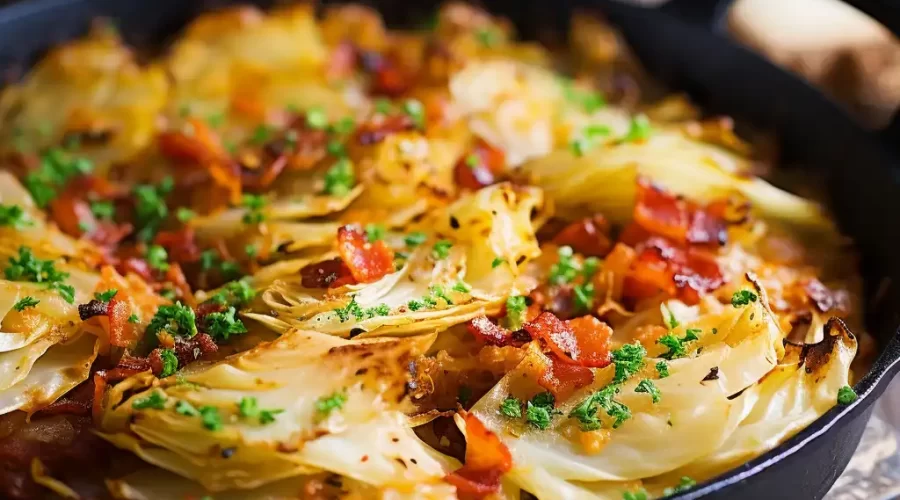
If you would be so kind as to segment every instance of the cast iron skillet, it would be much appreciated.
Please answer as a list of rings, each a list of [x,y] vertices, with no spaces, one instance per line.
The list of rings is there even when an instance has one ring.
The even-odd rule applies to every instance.
[[[836,407],[778,448],[684,494],[677,498],[779,499],[822,498],[847,464],[859,442],[875,402],[900,368],[900,248],[897,244],[900,239],[900,163],[885,146],[885,141],[860,129],[839,108],[808,85],[725,38],[717,27],[728,0],[679,0],[661,10],[648,10],[605,0],[500,0],[485,2],[491,10],[511,18],[525,36],[547,28],[564,31],[573,8],[598,8],[620,29],[650,73],[677,90],[686,91],[707,110],[724,113],[778,133],[785,162],[803,164],[824,181],[831,207],[843,232],[853,239],[861,258],[861,272],[864,278],[867,329],[879,342],[880,355],[868,374],[854,387],[860,396],[852,406]],[[0,69],[25,67],[49,47],[84,33],[93,17],[104,16],[114,19],[127,41],[140,47],[160,46],[198,13],[231,1],[195,2],[180,0],[36,0],[0,9]],[[420,21],[432,13],[438,1],[370,0],[392,23]],[[876,0],[854,0],[849,2],[876,16],[896,32],[900,31],[900,13]]]

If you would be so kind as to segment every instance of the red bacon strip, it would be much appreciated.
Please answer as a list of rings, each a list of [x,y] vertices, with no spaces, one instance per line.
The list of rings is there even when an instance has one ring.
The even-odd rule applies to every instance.
[[[369,242],[365,233],[355,226],[345,225],[338,229],[338,251],[344,263],[348,267],[353,278],[359,283],[371,283],[394,271],[393,256],[393,251],[381,240]]]
[[[592,383],[594,379],[593,373],[590,368],[572,364],[561,360],[553,354],[547,354],[548,364],[543,367],[537,380],[538,384],[552,393],[556,401],[563,401],[569,398],[575,391]]]
[[[639,226],[648,231],[680,243],[712,245],[724,245],[727,241],[726,225],[724,220],[694,203],[672,194],[640,177],[638,181],[636,205],[634,211],[634,220]]]
[[[463,467],[446,476],[445,480],[456,487],[458,496],[462,499],[473,498],[482,498],[498,491],[501,477],[512,468],[512,455],[496,434],[487,429],[481,421],[471,412],[465,415],[466,429],[466,450],[465,463]]]
[[[612,332],[611,327],[591,316],[587,316],[567,321],[563,321],[550,312],[544,312],[534,320],[525,324],[524,328],[533,338],[542,340],[545,346],[562,361],[573,364],[586,367],[602,367],[610,364],[608,343]]]
[[[504,173],[505,167],[505,153],[482,140],[479,140],[472,152],[459,160],[454,168],[454,179],[457,185],[465,189],[477,190],[498,182]]]
[[[310,264],[304,267],[300,271],[302,285],[307,288],[329,288],[329,287],[355,283],[350,270],[341,258],[336,258]]]
[[[701,294],[717,289],[724,284],[724,277],[713,255],[701,249],[693,248],[681,248],[661,237],[652,237],[636,248],[637,253],[624,284],[624,295],[629,298],[638,299],[649,297],[661,291],[678,298],[689,304],[696,304]]]
[[[602,257],[609,253],[612,247],[612,243],[609,236],[610,224],[602,214],[596,214],[569,224],[553,238],[552,242],[560,246],[570,246],[576,252],[586,256],[595,256]]]

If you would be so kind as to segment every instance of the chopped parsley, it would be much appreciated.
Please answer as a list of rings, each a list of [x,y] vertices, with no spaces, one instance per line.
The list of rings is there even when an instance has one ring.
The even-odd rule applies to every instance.
[[[665,378],[670,375],[669,370],[668,364],[664,361],[659,361],[655,366],[660,378]]]
[[[338,134],[347,134],[352,133],[355,127],[355,123],[353,117],[349,116],[345,116],[330,126],[332,132]]]
[[[578,276],[580,269],[573,258],[573,249],[569,246],[563,246],[558,249],[558,261],[551,266],[549,277],[550,283],[558,285],[568,283],[572,281]]]
[[[680,324],[672,311],[667,307],[663,306],[669,318],[664,318],[667,324],[667,326],[671,329],[677,328]]]
[[[700,330],[692,329],[687,329],[684,337],[678,338],[674,333],[669,333],[661,337],[656,342],[668,348],[667,352],[662,354],[661,357],[668,360],[684,357],[687,355],[686,343],[699,339],[696,334]]]
[[[586,312],[590,311],[592,309],[594,301],[594,287],[593,283],[588,282],[586,283],[580,284],[573,287],[573,297],[576,310]]]
[[[623,492],[623,500],[648,500],[648,496],[646,491],[642,489],[640,489],[633,491],[629,491]]]
[[[262,145],[269,141],[272,135],[272,131],[268,125],[264,124],[259,124],[253,131],[250,138],[250,142],[255,145]]]
[[[541,430],[549,429],[552,419],[552,414],[550,409],[546,407],[534,405],[530,400],[526,405],[525,419],[527,423]]]
[[[468,293],[471,291],[471,287],[463,281],[458,281],[452,288],[453,291],[461,293]]]
[[[20,205],[4,205],[0,204],[0,226],[6,226],[21,230],[34,224]]]
[[[584,128],[580,136],[571,142],[570,147],[575,155],[580,157],[595,146],[599,138],[607,136],[611,133],[611,129],[609,127],[602,125],[591,125]]]
[[[188,402],[183,400],[179,400],[175,406],[175,412],[181,415],[194,417],[195,416],[199,416],[200,412],[192,405]]]
[[[333,411],[342,409],[348,398],[347,392],[342,391],[340,392],[335,392],[330,395],[321,397],[316,401],[315,406],[316,411],[323,417],[330,415]]]
[[[675,486],[670,488],[666,488],[663,493],[666,496],[672,495],[678,493],[683,492],[688,490],[696,485],[696,481],[689,477],[684,476],[679,479],[679,484]]]
[[[135,399],[132,404],[132,409],[164,409],[166,400],[165,396],[161,392],[154,391],[149,396],[141,398]]]
[[[258,249],[256,245],[252,244],[247,244],[244,248],[246,256],[250,259],[254,259],[256,258],[258,253]]]
[[[167,251],[162,246],[156,245],[152,245],[147,248],[146,261],[151,268],[161,272],[165,272],[169,269],[168,256]]]
[[[447,295],[443,287],[439,285],[433,285],[429,287],[429,294],[433,301],[438,298],[444,300],[448,305],[452,305],[453,303],[452,299]]]
[[[522,404],[520,400],[510,395],[502,401],[499,407],[500,413],[507,417],[517,419],[522,418],[521,404]]]
[[[203,426],[207,429],[213,431],[221,430],[223,426],[223,421],[218,409],[213,406],[202,406],[199,410]]]
[[[160,349],[160,355],[162,362],[162,370],[159,375],[160,378],[168,377],[176,372],[179,364],[178,359],[173,349]]]
[[[341,322],[346,322],[352,317],[359,321],[373,318],[377,316],[385,316],[390,314],[390,307],[386,304],[381,304],[371,307],[363,309],[356,301],[356,296],[354,295],[346,306],[342,308],[338,308],[333,311],[337,315]]]
[[[481,160],[479,155],[473,153],[468,155],[465,159],[465,163],[468,167],[472,169],[477,168],[481,164]]]
[[[491,262],[492,269],[498,267],[507,261],[505,259],[501,257],[497,257]]]
[[[236,311],[234,307],[230,307],[224,312],[217,312],[208,314],[205,318],[206,332],[216,340],[228,340],[231,336],[242,334],[247,332],[247,328],[240,319],[235,318]]]
[[[390,114],[393,108],[393,103],[388,99],[384,98],[380,98],[374,101],[374,107],[376,114],[386,115]]]
[[[324,180],[324,189],[325,193],[335,196],[344,196],[348,194],[355,185],[355,175],[351,161],[347,157],[342,157],[336,161],[332,167],[325,173]]]
[[[98,292],[94,294],[95,299],[101,302],[107,303],[111,301],[117,293],[117,289],[109,289],[102,292]]]
[[[497,46],[501,40],[501,34],[496,28],[490,27],[482,28],[475,32],[476,38],[480,44],[486,48],[491,48]]]
[[[196,319],[194,311],[189,307],[184,305],[179,302],[174,303],[176,304],[160,306],[156,313],[150,321],[147,327],[147,333],[151,335],[164,331],[172,335],[177,335],[187,337],[192,337],[197,334],[197,330],[195,322]]]
[[[561,78],[560,83],[563,89],[563,93],[567,101],[582,108],[586,113],[591,114],[600,109],[606,106],[606,102],[603,96],[598,92],[587,91],[577,88],[572,80],[565,78]]]
[[[318,107],[307,110],[306,115],[306,122],[309,127],[316,130],[324,130],[328,125],[328,118],[323,109]]]
[[[135,224],[138,229],[136,234],[138,239],[144,242],[151,241],[169,214],[169,210],[165,200],[166,196],[174,189],[174,180],[170,177],[166,177],[157,185],[137,185],[133,190],[133,195],[135,199]]]
[[[402,107],[405,114],[410,117],[418,128],[423,129],[425,126],[425,109],[423,105],[420,101],[413,99],[404,100]]]
[[[512,295],[507,298],[506,305],[506,320],[508,328],[512,330],[520,330],[525,321],[525,316],[528,308],[526,297]]]
[[[454,243],[448,240],[438,240],[434,245],[432,249],[432,256],[436,259],[443,259],[449,257],[449,252]]]
[[[69,277],[69,273],[57,270],[53,260],[42,260],[35,257],[30,248],[21,245],[18,250],[18,257],[9,257],[9,265],[4,271],[6,278],[12,281],[25,281],[46,284],[48,288],[55,290],[70,304],[74,303],[75,288],[63,282]]]
[[[246,280],[236,280],[228,283],[221,288],[219,292],[210,297],[210,301],[229,306],[240,307],[250,302],[256,295],[255,291]]]
[[[340,157],[346,155],[346,150],[344,144],[337,140],[333,140],[328,142],[326,149],[329,154]]]
[[[623,383],[640,370],[645,364],[644,358],[646,355],[646,351],[640,343],[636,342],[632,344],[626,344],[612,352],[612,360],[615,365],[615,374],[612,383],[617,384]]]
[[[259,408],[257,398],[253,397],[243,397],[238,404],[238,410],[241,417],[248,418],[257,418],[261,424],[273,423],[275,419],[274,416],[285,411],[282,409],[263,409]]]
[[[243,194],[241,202],[241,206],[247,209],[242,218],[242,222],[249,225],[262,223],[265,219],[265,214],[263,213],[266,203],[265,198],[259,195],[249,194]]]
[[[13,307],[16,311],[21,312],[25,309],[30,307],[34,307],[40,303],[40,301],[30,296],[26,296],[15,303]]]
[[[380,224],[374,224],[370,223],[365,226],[365,232],[367,237],[367,241],[372,242],[383,240],[385,236],[385,227]]]
[[[176,212],[176,217],[180,222],[185,223],[196,217],[196,213],[192,210],[184,207],[179,207]]]
[[[842,405],[848,405],[854,402],[858,399],[858,396],[854,389],[848,385],[845,385],[838,390],[838,394],[837,399],[838,403]]]
[[[64,150],[57,148],[52,148],[42,155],[39,168],[26,176],[23,182],[36,204],[41,208],[45,208],[58,194],[57,190],[63,187],[73,177],[90,173],[94,168],[93,162],[85,158],[71,158]]]
[[[578,420],[583,431],[598,430],[602,424],[597,415],[600,409],[603,409],[608,415],[614,419],[613,425],[613,429],[618,428],[623,423],[631,417],[630,409],[625,405],[614,400],[615,396],[619,391],[619,386],[616,384],[611,384],[594,393],[583,401],[569,413],[569,417]]]
[[[90,208],[92,213],[97,219],[106,220],[113,220],[115,213],[115,209],[114,204],[110,201],[94,201],[90,203]]]
[[[628,142],[643,141],[649,139],[653,132],[653,130],[649,120],[645,114],[639,114],[631,118],[629,129],[625,136],[621,140],[624,142]]]
[[[139,317],[136,313],[132,313],[127,319],[128,323],[136,324],[140,322],[140,318]]]
[[[734,308],[748,305],[752,302],[757,302],[757,295],[749,290],[741,290],[734,293],[731,299],[731,303]]]
[[[634,391],[640,393],[646,393],[650,395],[652,403],[658,403],[661,397],[660,391],[652,381],[648,379],[644,379],[639,382]]]
[[[404,239],[405,244],[409,247],[416,247],[424,243],[427,239],[427,235],[423,232],[412,232],[407,235]]]

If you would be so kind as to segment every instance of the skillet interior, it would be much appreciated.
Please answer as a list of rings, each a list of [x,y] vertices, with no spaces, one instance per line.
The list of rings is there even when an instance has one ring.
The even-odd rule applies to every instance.
[[[808,85],[718,35],[660,13],[602,0],[559,0],[554,2],[502,0],[484,3],[493,11],[511,18],[527,37],[546,27],[562,32],[573,7],[599,7],[623,32],[648,70],[672,88],[684,90],[709,111],[727,114],[778,133],[783,156],[787,163],[800,163],[825,180],[831,205],[841,229],[854,241],[861,258],[868,330],[879,342],[881,354],[866,377],[855,386],[861,398],[850,407],[837,407],[777,448],[713,481],[680,496],[684,498],[703,496],[737,498],[759,498],[763,493],[780,498],[822,497],[849,460],[857,444],[874,403],[898,369],[900,342],[895,335],[900,316],[900,261],[895,257],[900,239],[900,225],[893,219],[900,211],[900,163],[832,103]],[[201,11],[231,3],[222,1],[189,3],[172,0],[135,3],[112,0],[48,0],[26,3],[0,11],[0,68],[24,67],[46,48],[83,33],[91,19],[103,15],[116,19],[127,42],[142,47],[158,47]],[[422,20],[439,2],[371,1],[393,23]]]

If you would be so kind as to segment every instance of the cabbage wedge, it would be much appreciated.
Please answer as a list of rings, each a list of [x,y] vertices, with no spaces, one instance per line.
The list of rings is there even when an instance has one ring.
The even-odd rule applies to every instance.
[[[341,336],[360,335],[367,336],[408,335],[441,331],[479,315],[498,312],[508,295],[528,292],[535,284],[522,273],[526,263],[541,253],[534,234],[544,208],[541,190],[500,184],[463,197],[442,211],[423,221],[421,230],[432,233],[428,240],[414,249],[400,269],[368,284],[347,285],[333,289],[307,289],[297,277],[277,280],[261,294],[266,307],[263,311],[254,310],[244,314],[280,331],[293,327]],[[435,247],[445,247],[447,255],[439,254]]]
[[[328,471],[377,487],[409,491],[439,481],[445,473],[445,465],[407,427],[404,414],[408,361],[425,351],[435,337],[424,336],[413,339],[353,342],[311,331],[292,330],[273,342],[264,344],[211,365],[186,371],[183,377],[158,380],[148,373],[130,378],[110,390],[100,426],[103,437],[117,446],[128,449],[150,463],[192,479],[212,491],[255,488],[278,480]]]
[[[776,366],[783,353],[783,334],[764,299],[742,308],[731,308],[714,317],[703,317],[698,322],[674,328],[672,334],[682,338],[688,330],[702,330],[688,347],[697,354],[667,361],[669,376],[661,379],[655,367],[662,349],[653,348],[642,369],[622,384],[614,399],[629,408],[632,416],[611,430],[612,420],[604,417],[599,432],[607,435],[605,444],[589,453],[578,443],[578,421],[565,417],[592,393],[608,385],[615,375],[615,365],[594,370],[594,383],[576,393],[566,401],[557,401],[556,406],[562,413],[554,418],[547,430],[537,430],[501,414],[499,407],[508,395],[518,395],[526,399],[540,390],[533,377],[536,366],[547,366],[543,355],[533,343],[523,362],[471,409],[484,423],[501,437],[513,455],[513,469],[509,475],[518,485],[541,498],[558,498],[556,491],[570,490],[572,498],[598,498],[589,490],[659,475],[688,464],[721,448],[753,405],[747,399],[730,397],[755,384]],[[660,392],[659,402],[653,403],[649,395],[635,390],[640,380],[650,379]],[[554,481],[540,480],[552,476]]]

